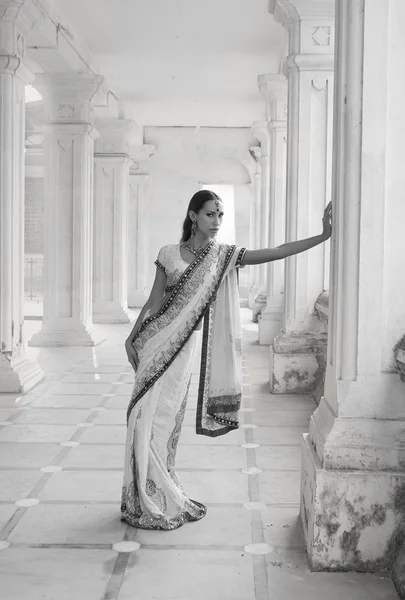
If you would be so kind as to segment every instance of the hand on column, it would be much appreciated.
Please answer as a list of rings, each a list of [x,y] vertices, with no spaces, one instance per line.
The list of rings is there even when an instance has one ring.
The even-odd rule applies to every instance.
[[[325,240],[329,239],[331,235],[332,231],[332,226],[331,222],[332,216],[332,202],[329,202],[329,203],[326,208],[325,207],[324,214],[322,220],[323,226],[323,230],[322,235]]]

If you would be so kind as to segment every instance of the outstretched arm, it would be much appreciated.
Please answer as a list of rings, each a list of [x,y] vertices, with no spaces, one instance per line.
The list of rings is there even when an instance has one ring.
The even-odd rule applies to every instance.
[[[284,244],[274,248],[265,248],[257,250],[247,250],[243,259],[242,266],[249,265],[256,265],[286,258],[287,257],[298,254],[318,245],[330,238],[332,229],[331,225],[332,207],[330,202],[325,209],[322,221],[323,223],[323,230],[321,234],[316,236]]]

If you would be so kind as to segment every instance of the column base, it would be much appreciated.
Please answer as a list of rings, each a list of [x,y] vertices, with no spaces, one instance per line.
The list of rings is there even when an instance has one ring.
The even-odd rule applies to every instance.
[[[252,318],[253,322],[258,323],[260,313],[265,309],[267,302],[267,295],[265,291],[261,290],[259,290],[254,299],[254,301],[252,311]]]
[[[145,290],[141,289],[138,289],[128,293],[128,307],[131,308],[142,308],[145,304],[148,298],[148,296]]]
[[[0,354],[0,393],[16,393],[18,394],[27,392],[40,382],[45,376],[43,372],[37,364],[23,356],[8,359],[4,354]]]
[[[274,339],[281,331],[283,318],[283,311],[279,309],[272,309],[267,306],[262,311],[258,320],[259,328],[259,345],[273,345]]]
[[[307,394],[311,393],[318,397],[322,395],[319,390],[323,388],[326,366],[327,334],[295,334],[282,332],[274,338],[274,343],[270,348],[270,383],[271,393],[278,394]]]
[[[29,346],[38,347],[51,347],[74,346],[96,346],[105,340],[93,327],[87,328],[82,325],[80,327],[73,327],[73,324],[67,323],[58,327],[44,323],[43,329],[32,337],[28,344]]]
[[[131,319],[128,311],[123,306],[116,302],[98,302],[93,304],[93,323],[98,324],[129,323]]]
[[[323,468],[307,434],[305,433],[303,443],[301,487],[301,519],[306,540],[307,552],[313,570],[381,571],[398,566],[398,578],[405,584],[404,571],[400,572],[400,565],[405,563],[405,505],[404,501],[405,479],[405,472],[357,470],[331,470]]]

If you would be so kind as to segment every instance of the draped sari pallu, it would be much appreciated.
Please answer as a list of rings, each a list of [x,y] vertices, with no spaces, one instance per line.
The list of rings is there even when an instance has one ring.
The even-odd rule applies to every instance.
[[[241,377],[242,342],[239,309],[239,300],[236,269],[241,263],[246,250],[233,245],[219,244],[213,241],[204,250],[187,268],[172,291],[168,294],[159,310],[144,320],[134,341],[134,347],[138,355],[139,363],[135,384],[127,414],[128,420],[135,405],[165,372],[173,362],[199,324],[203,320],[201,365],[196,418],[196,433],[213,437],[219,436],[239,427],[238,411],[240,407],[242,390]]]

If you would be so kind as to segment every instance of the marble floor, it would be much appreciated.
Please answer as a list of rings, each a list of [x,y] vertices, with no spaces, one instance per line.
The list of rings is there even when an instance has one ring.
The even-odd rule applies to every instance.
[[[267,348],[257,346],[257,330],[246,309],[242,309],[245,343],[245,358],[243,367],[244,393],[241,429],[215,440],[194,434],[197,381],[197,367],[194,374],[177,459],[177,470],[188,494],[208,505],[207,518],[171,532],[138,531],[120,522],[119,505],[125,435],[125,411],[132,388],[133,377],[122,346],[130,326],[112,325],[98,328],[106,340],[95,348],[29,349],[47,373],[47,379],[26,396],[0,395],[0,600],[202,600],[342,600],[397,600],[392,582],[377,575],[325,573],[309,572],[299,520],[300,446],[302,433],[306,431],[315,404],[309,397],[271,396],[268,392]],[[27,334],[38,328],[38,322],[27,321]]]

